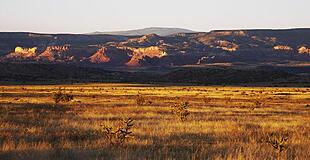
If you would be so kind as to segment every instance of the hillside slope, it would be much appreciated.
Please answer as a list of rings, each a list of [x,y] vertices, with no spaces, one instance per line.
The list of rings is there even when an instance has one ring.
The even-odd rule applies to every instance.
[[[24,33],[0,33],[0,61],[4,62],[35,63],[67,63],[98,66],[101,67],[117,67],[121,66],[128,67],[173,66],[192,65],[201,65],[213,63],[233,63],[237,62],[252,63],[268,63],[272,62],[281,63],[286,63],[292,61],[310,62],[310,29],[292,29],[290,30],[226,30],[197,33],[180,33],[167,36],[160,36],[156,34],[149,34],[141,36],[98,35],[60,35],[46,34]]]
[[[132,36],[143,35],[152,34],[156,34],[162,36],[166,36],[179,33],[194,33],[194,31],[186,29],[178,28],[167,28],[155,27],[152,27],[148,28],[140,29],[124,31],[106,32],[99,32],[89,33],[92,34],[96,34],[94,35],[102,34],[115,35]]]

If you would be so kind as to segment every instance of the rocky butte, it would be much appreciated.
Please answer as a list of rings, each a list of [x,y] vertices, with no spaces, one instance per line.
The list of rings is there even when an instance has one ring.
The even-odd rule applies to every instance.
[[[132,36],[112,35],[80,35],[68,34],[62,35],[27,33],[0,33],[0,60],[3,62],[12,62],[16,61],[21,62],[60,63],[89,64],[87,65],[116,67],[121,66],[128,67],[159,66],[192,65],[208,63],[252,62],[297,61],[310,61],[310,49],[306,46],[310,46],[310,29],[293,29],[289,30],[235,30],[188,33],[180,33],[163,36],[152,34]],[[282,52],[290,54],[281,54]]]

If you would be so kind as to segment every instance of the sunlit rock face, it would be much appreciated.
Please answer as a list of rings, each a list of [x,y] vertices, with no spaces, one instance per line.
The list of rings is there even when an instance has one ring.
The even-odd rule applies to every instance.
[[[65,45],[63,46],[48,46],[45,51],[40,54],[36,59],[36,60],[51,61],[49,62],[58,61],[71,61],[75,58],[72,56],[71,56],[68,54],[70,45]]]
[[[233,43],[228,41],[231,41],[232,39],[232,37],[241,38],[248,36],[246,32],[244,31],[212,31],[208,33],[199,33],[193,38],[197,39],[197,41],[205,45],[213,46],[220,45],[227,45],[223,43],[225,43],[230,42],[228,43]],[[230,47],[224,46],[219,46],[221,47],[225,47],[229,48]]]
[[[150,42],[150,43],[159,41],[160,39],[160,37],[158,35],[154,34],[147,34],[149,35],[145,35],[140,38],[139,39],[139,43]]]
[[[13,53],[8,54],[5,58],[12,59],[16,58],[17,59],[24,59],[31,58],[36,56],[37,47],[29,48],[16,47]]]
[[[164,50],[156,46],[150,46],[152,47],[142,48],[131,48],[129,49],[133,51],[132,56],[129,62],[126,63],[127,66],[140,66],[140,63],[138,63],[146,57],[153,58],[155,57],[160,58],[166,56],[167,54]]]
[[[159,45],[161,40],[161,37],[155,34],[150,34],[137,38],[133,38],[128,40],[124,42],[121,42],[120,45],[134,47],[144,46],[145,47],[157,45]]]
[[[0,62],[27,62],[54,63],[70,63],[86,65],[116,67],[123,66],[139,66],[143,67],[154,66],[165,66],[188,65],[208,63],[229,62],[238,62],[269,61],[292,60],[309,61],[310,57],[309,39],[310,35],[310,29],[298,29],[294,30],[235,30],[187,33],[182,33],[165,36],[159,36],[155,34],[139,35],[125,37],[123,36],[99,35],[45,35],[28,33],[0,33]]]
[[[210,33],[213,34],[215,36],[245,36],[248,34],[244,31],[240,31],[242,30],[238,31],[214,31]]]
[[[198,60],[196,64],[198,65],[208,63],[206,62],[211,61],[216,57],[214,56],[206,56],[202,57]]]
[[[274,50],[285,51],[293,51],[293,48],[289,46],[285,45],[278,45],[273,47]]]
[[[217,48],[221,48],[223,50],[231,52],[237,51],[239,47],[237,44],[227,41],[223,40],[218,40],[220,41],[216,41]]]
[[[103,47],[104,48],[100,48],[95,54],[90,57],[89,56],[89,60],[90,62],[99,64],[102,63],[106,63],[110,61],[110,59],[105,53],[107,49]]]
[[[15,53],[19,53],[30,54],[34,54],[36,52],[37,48],[36,47],[32,48],[28,48],[16,47],[15,49]]]
[[[298,49],[298,53],[303,54],[310,54],[310,48],[305,47],[307,46],[303,46]]]

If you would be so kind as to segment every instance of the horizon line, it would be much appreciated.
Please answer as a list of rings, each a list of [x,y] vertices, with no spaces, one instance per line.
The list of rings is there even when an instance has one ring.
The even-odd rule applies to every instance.
[[[295,30],[306,29],[310,29],[310,25],[309,27],[299,27],[281,28],[259,28],[251,28],[253,27],[247,28],[240,28],[222,29],[213,29],[206,31],[198,31],[186,28],[178,27],[149,27],[132,29],[124,30],[106,31],[91,31],[86,33],[70,32],[50,32],[32,31],[0,31],[0,33],[25,33],[42,34],[47,35],[51,34],[55,35],[60,34],[79,35],[88,35],[92,33],[100,32],[104,33],[105,32],[122,32],[138,30],[154,28],[171,29],[184,29],[192,31],[195,33],[206,33],[214,31],[238,31],[242,30],[249,31],[268,30],[280,30],[278,31],[285,30]],[[110,35],[108,34],[102,34],[105,35]],[[99,33],[98,35],[100,35]]]

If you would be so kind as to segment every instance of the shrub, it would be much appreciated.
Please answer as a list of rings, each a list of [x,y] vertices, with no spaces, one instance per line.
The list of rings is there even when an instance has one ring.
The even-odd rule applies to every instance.
[[[206,97],[202,100],[204,100],[204,104],[205,102],[206,104],[211,102],[211,98]]]
[[[254,104],[255,105],[250,108],[253,110],[257,108],[260,108],[264,106],[264,103],[259,100],[256,100],[253,102]]]
[[[288,139],[288,137],[285,137],[281,135],[279,135],[275,133],[271,133],[268,137],[267,141],[266,142],[272,146],[277,152],[277,159],[280,160],[281,155],[281,151],[282,153],[287,147],[286,143]]]
[[[263,102],[259,101],[261,100],[256,100],[254,103],[255,107],[259,108],[263,106],[264,105]]]
[[[231,103],[232,102],[232,98],[231,97],[227,97],[225,98],[226,100],[225,104],[226,102],[226,106],[227,105]]]
[[[73,100],[73,95],[63,93],[61,89],[60,88],[57,92],[53,93],[53,101],[54,99],[55,103],[64,102],[68,102],[72,100]]]
[[[125,120],[123,126],[118,127],[118,128],[119,129],[115,130],[111,127],[104,126],[105,131],[105,135],[109,141],[110,144],[113,145],[122,145],[127,139],[132,138],[132,130],[131,132],[133,125],[133,119],[129,118],[130,119]]]
[[[146,102],[145,98],[139,95],[136,100],[137,105],[142,105],[146,104]]]
[[[173,107],[172,105],[172,112],[179,117],[181,121],[185,121],[188,116],[189,116],[190,112],[188,110],[189,104],[188,102],[184,102],[184,103],[174,105]]]

